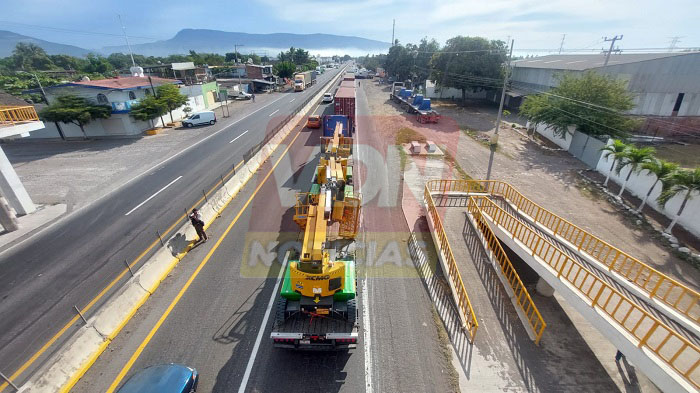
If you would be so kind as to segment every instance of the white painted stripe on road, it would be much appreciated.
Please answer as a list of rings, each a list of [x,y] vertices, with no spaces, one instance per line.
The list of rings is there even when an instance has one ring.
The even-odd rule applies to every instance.
[[[252,351],[240,386],[238,392],[243,393],[245,392],[247,385],[263,335],[265,331],[272,307],[278,294],[278,289],[288,262],[289,253],[288,251],[284,258],[284,262],[279,272],[278,277],[270,298],[266,312],[261,325],[258,330],[258,334]]]
[[[179,180],[184,176],[179,176],[168,184],[162,188],[145,200],[125,214],[125,216],[127,216],[152,199],[160,193]]]
[[[245,131],[235,138],[229,142],[229,144],[232,143],[244,135],[248,132],[249,132],[249,130],[245,130]]]
[[[270,118],[272,116],[279,111],[279,109],[276,110],[269,115]]]
[[[295,99],[294,97],[293,99],[289,101],[290,103],[296,100]]]

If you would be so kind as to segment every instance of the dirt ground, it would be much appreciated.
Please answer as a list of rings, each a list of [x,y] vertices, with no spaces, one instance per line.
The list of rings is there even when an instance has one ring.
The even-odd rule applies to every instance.
[[[685,261],[677,257],[654,236],[654,232],[637,226],[623,215],[594,189],[582,183],[578,171],[586,168],[584,164],[565,152],[544,149],[511,128],[510,122],[523,123],[514,115],[510,115],[499,132],[499,148],[495,156],[491,178],[508,182],[535,202],[596,235],[672,277],[700,290],[700,271]],[[468,135],[463,129],[473,130],[472,134],[492,132],[497,107],[485,103],[464,108],[446,104],[436,105],[442,116],[439,124],[419,124],[413,116],[399,110],[397,106],[388,100],[389,86],[374,82],[361,84],[367,95],[371,112],[379,126],[377,130],[386,138],[395,138],[399,129],[409,127],[424,135],[428,139],[446,148],[468,175],[476,179],[485,179],[490,150],[485,144]]]

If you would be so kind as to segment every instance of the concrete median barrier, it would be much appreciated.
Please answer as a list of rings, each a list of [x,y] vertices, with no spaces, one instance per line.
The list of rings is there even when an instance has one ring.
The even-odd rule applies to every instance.
[[[159,249],[144,264],[87,322],[78,332],[74,333],[60,349],[20,388],[19,392],[26,393],[62,392],[69,391],[92,365],[111,342],[178,263],[191,250],[197,235],[187,219],[172,236],[163,240],[164,246]],[[208,228],[211,224],[258,170],[314,105],[322,99],[325,90],[322,90],[296,115],[264,146],[212,195],[199,210]],[[327,84],[333,85],[343,74],[342,69],[337,76]]]

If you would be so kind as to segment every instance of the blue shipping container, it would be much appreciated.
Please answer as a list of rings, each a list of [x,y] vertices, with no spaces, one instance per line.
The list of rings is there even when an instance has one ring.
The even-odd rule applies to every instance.
[[[431,102],[429,98],[427,98],[423,100],[419,107],[419,110],[430,110],[431,108],[430,102]]]
[[[343,136],[349,136],[349,126],[348,117],[344,115],[327,115],[323,117],[323,136],[330,137],[328,136],[333,136],[337,123],[343,124]]]
[[[412,104],[412,105],[416,106],[420,105],[423,101],[424,97],[422,94],[417,94],[414,98]]]

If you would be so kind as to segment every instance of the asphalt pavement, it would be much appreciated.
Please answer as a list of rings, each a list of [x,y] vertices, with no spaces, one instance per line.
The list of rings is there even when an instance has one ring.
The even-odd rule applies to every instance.
[[[278,149],[209,229],[213,239],[190,252],[72,390],[79,393],[105,391],[120,384],[136,371],[153,364],[176,362],[196,367],[200,374],[200,392],[269,391],[352,392],[360,391],[397,392],[406,391],[439,392],[453,391],[455,386],[449,379],[445,356],[440,351],[430,299],[408,256],[407,247],[408,229],[399,204],[399,159],[393,144],[379,138],[372,122],[364,93],[358,89],[358,149],[356,161],[356,183],[367,197],[363,202],[362,234],[358,241],[360,325],[361,337],[357,349],[338,352],[300,352],[275,349],[269,339],[272,320],[267,319],[284,252],[298,243],[302,234],[292,219],[294,194],[308,189],[319,154],[319,130],[292,131],[287,139],[288,150]],[[320,105],[316,113],[332,111],[332,105]]]
[[[319,76],[318,83],[304,92],[282,94],[274,101],[243,118],[219,118],[217,124],[207,127],[212,131],[195,145],[175,156],[163,157],[163,161],[144,173],[136,173],[130,182],[103,198],[65,218],[0,256],[0,327],[0,371],[20,384],[50,356],[81,322],[77,317],[74,305],[88,318],[128,276],[123,274],[127,262],[136,270],[159,244],[158,235],[165,236],[180,223],[186,210],[203,201],[205,196],[222,176],[226,176],[240,162],[247,151],[262,141],[266,133],[292,113],[338,72],[334,70]],[[115,280],[121,274],[123,279]]]

